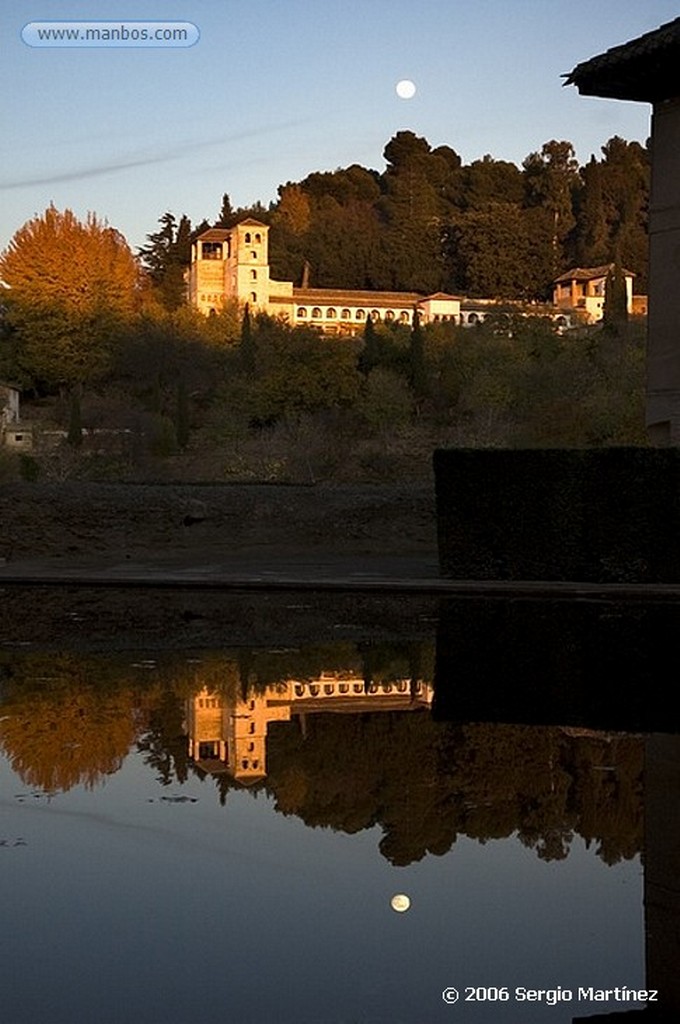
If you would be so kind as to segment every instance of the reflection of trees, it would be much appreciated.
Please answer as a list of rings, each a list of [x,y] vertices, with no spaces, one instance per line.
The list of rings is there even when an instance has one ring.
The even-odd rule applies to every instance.
[[[112,687],[100,678],[101,665],[76,657],[31,658],[29,672],[23,681],[15,677],[7,687],[7,697],[2,706],[3,719],[0,723],[0,744],[14,769],[26,784],[50,792],[66,790],[79,783],[92,787],[104,777],[118,770],[138,733],[140,713],[138,697],[130,686]]]
[[[436,723],[422,710],[415,711],[307,714],[304,729],[295,721],[272,724],[268,740],[266,788],[274,795],[279,812],[300,817],[309,826],[328,826],[351,834],[377,824],[383,829],[380,851],[394,865],[448,852],[460,834],[484,841],[514,834],[546,861],[566,857],[574,836],[579,835],[609,864],[638,853],[642,842],[642,744],[640,739],[550,728]],[[316,678],[323,670],[348,670],[382,680],[429,672],[430,648],[363,648],[345,644],[329,656],[328,650],[202,653],[190,660],[176,657],[140,664],[74,656],[28,655],[5,660],[0,711],[0,747],[26,784],[52,792],[81,783],[91,787],[117,769],[134,743],[162,784],[186,781],[189,771],[184,702],[205,687],[236,705],[246,684],[255,693],[284,678]],[[214,781],[221,803],[239,784],[224,771]]]
[[[305,736],[292,724],[275,726],[270,733],[268,786],[283,814],[296,814],[310,826],[325,826],[351,833],[380,823],[384,833],[379,849],[394,864],[407,864],[429,854],[447,853],[460,833],[484,841],[516,834],[545,861],[566,857],[574,835],[579,834],[589,843],[596,842],[598,854],[609,864],[640,852],[642,840],[642,744],[632,737],[572,736],[558,729],[482,725],[454,726],[433,722],[426,713],[402,713],[343,716],[317,715],[307,721]]]

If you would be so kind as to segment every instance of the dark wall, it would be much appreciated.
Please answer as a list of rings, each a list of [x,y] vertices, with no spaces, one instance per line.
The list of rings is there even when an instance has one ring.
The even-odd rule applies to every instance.
[[[575,450],[439,450],[434,453],[440,564],[442,575],[458,579],[535,580],[559,580],[604,583],[680,583],[680,449],[613,448]]]

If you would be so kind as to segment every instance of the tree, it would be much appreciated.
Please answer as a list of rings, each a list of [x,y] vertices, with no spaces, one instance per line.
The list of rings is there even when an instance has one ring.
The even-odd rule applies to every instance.
[[[628,302],[626,278],[618,256],[615,262],[610,269],[606,278],[603,311],[603,322],[606,327],[617,328],[628,321]]]
[[[172,311],[184,304],[186,291],[184,273],[191,260],[191,225],[189,220],[184,214],[177,224],[174,214],[167,212],[158,220],[162,227],[159,231],[147,235],[148,245],[139,249],[139,257],[157,290],[161,303],[165,309]]]
[[[70,387],[100,378],[108,369],[117,325],[133,313],[139,298],[139,272],[134,258],[122,235],[91,213],[83,223],[69,210],[61,212],[51,205],[42,216],[34,218],[17,231],[0,259],[0,275],[9,286],[7,319],[12,328],[18,366],[44,385]]]
[[[463,173],[464,187],[462,198],[465,207],[469,209],[486,209],[491,203],[511,203],[520,205],[523,197],[522,175],[518,168],[510,162],[494,160],[488,153],[481,159],[475,161],[465,168]]]
[[[225,192],[222,197],[222,203],[219,217],[214,226],[218,228],[226,229],[232,227],[235,222],[235,215],[231,203],[229,195]]]
[[[532,153],[523,161],[526,202],[526,206],[540,209],[551,232],[552,262],[552,277],[556,275],[564,260],[563,245],[576,220],[573,215],[574,195],[580,184],[578,165],[571,142],[551,140],[543,145],[540,153]]]
[[[358,369],[364,376],[368,377],[371,372],[379,363],[379,348],[374,324],[372,319],[369,315],[365,322],[363,333],[363,346],[359,354],[358,363]]]
[[[427,141],[408,131],[397,133],[383,150],[387,168],[383,177],[384,193],[381,203],[381,211],[385,226],[382,241],[383,287],[413,290],[431,293],[443,287],[445,274],[442,252],[443,224],[452,208],[446,198],[457,180],[458,170],[453,168],[452,150],[448,155],[432,153]]]
[[[428,396],[428,383],[425,365],[423,333],[420,323],[420,315],[417,307],[414,308],[412,326],[409,345],[409,381],[415,397],[419,400]]]
[[[255,368],[255,344],[252,331],[252,327],[249,309],[249,305],[246,303],[241,324],[239,352],[242,368],[246,375],[252,375]]]

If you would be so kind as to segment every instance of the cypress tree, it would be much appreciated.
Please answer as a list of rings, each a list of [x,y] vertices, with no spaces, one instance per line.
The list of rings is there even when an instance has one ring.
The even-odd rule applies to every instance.
[[[71,391],[69,405],[69,419],[67,439],[68,443],[74,447],[80,447],[82,443],[82,424],[80,394],[80,385],[76,385]]]
[[[241,325],[240,343],[239,350],[242,368],[248,374],[252,374],[255,369],[255,344],[252,332],[252,328],[248,303],[245,307]]]
[[[618,255],[609,271],[605,283],[605,293],[603,309],[603,322],[605,326],[616,328],[626,323],[628,318],[628,300],[625,274]]]
[[[372,319],[369,314],[365,322],[363,334],[363,348],[359,354],[358,363],[358,369],[366,378],[370,373],[379,363],[379,346],[374,324]]]
[[[428,390],[425,364],[423,335],[420,323],[420,315],[418,309],[414,307],[413,317],[409,348],[409,382],[416,398],[423,398],[427,396]]]

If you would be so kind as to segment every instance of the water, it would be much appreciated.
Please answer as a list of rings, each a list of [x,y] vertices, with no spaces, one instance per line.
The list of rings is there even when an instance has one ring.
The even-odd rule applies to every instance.
[[[3,1024],[186,1023],[207,1017],[246,1024],[391,1024],[561,1022],[642,1005],[577,997],[580,989],[644,989],[642,737],[586,730],[432,721],[433,644],[361,647],[350,643],[310,648],[99,655],[23,652],[5,656],[0,717],[0,860],[3,919],[0,971]],[[404,914],[390,907],[394,894],[406,894],[412,902]],[[459,1002],[446,1004],[441,993],[455,986]],[[527,1002],[523,989],[545,991]]]

